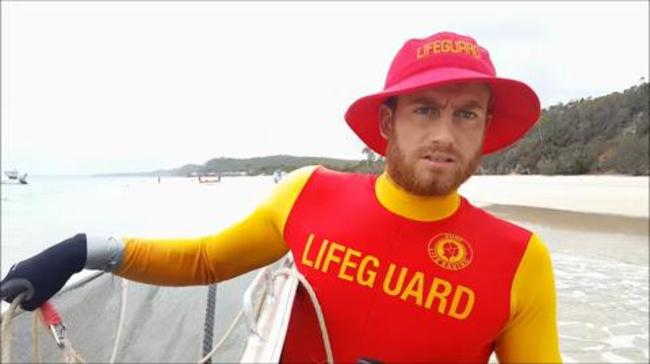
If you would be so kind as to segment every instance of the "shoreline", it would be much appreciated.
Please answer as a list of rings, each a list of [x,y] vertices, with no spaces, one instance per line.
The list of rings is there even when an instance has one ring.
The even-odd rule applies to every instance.
[[[484,206],[493,204],[531,207],[565,211],[643,218],[648,219],[650,215],[650,190],[648,186],[649,181],[648,177],[598,176],[585,175],[571,176],[547,176],[531,175],[483,176],[479,175],[471,178],[459,188],[459,193],[475,204]]]
[[[586,230],[596,233],[603,233],[648,236],[650,232],[650,219],[643,217],[615,214],[608,214],[596,212],[585,212],[550,208],[533,206],[502,204],[484,204],[478,206],[489,212],[503,218],[510,220],[521,221],[563,230]]]

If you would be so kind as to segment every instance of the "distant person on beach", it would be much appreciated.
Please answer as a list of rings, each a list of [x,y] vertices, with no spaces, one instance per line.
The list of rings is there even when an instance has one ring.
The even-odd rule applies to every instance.
[[[349,126],[369,148],[386,157],[386,170],[379,176],[336,172],[319,166],[301,168],[284,177],[248,217],[213,235],[197,238],[159,239],[124,237],[95,237],[81,233],[15,265],[1,283],[3,292],[11,292],[10,300],[27,285],[30,293],[20,306],[32,311],[62,288],[71,275],[84,269],[100,269],[139,282],[170,286],[203,285],[226,280],[276,261],[289,252],[294,256],[297,270],[311,283],[322,307],[335,362],[356,362],[362,358],[383,362],[486,362],[494,351],[501,362],[559,362],[555,288],[549,252],[538,235],[483,211],[458,194],[458,189],[476,170],[482,156],[512,145],[532,127],[540,115],[540,103],[534,91],[522,82],[497,77],[488,52],[470,37],[444,31],[422,39],[407,40],[390,65],[383,91],[356,100],[344,115]],[[303,288],[297,290],[281,360],[285,362],[324,362],[325,354],[314,310]],[[359,53],[370,47],[360,43]]]
[[[282,170],[278,169],[276,169],[273,173],[273,179],[276,184],[282,179]]]

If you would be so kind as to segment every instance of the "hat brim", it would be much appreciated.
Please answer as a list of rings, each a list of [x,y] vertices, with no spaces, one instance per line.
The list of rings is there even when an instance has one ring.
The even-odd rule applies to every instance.
[[[349,107],[345,115],[346,122],[368,147],[381,155],[385,154],[387,142],[380,134],[379,121],[379,112],[380,106],[388,97],[405,94],[432,87],[455,83],[474,82],[487,82],[491,87],[493,99],[492,119],[487,128],[483,148],[483,154],[493,153],[512,144],[522,137],[537,121],[540,115],[540,102],[535,92],[527,85],[518,81],[504,78],[500,78],[465,69],[453,68],[442,68],[420,73],[388,88],[381,92],[360,98]]]

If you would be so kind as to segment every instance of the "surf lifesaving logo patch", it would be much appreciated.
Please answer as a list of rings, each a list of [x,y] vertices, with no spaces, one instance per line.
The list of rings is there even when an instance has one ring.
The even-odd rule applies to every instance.
[[[428,244],[428,253],[434,263],[443,268],[448,270],[457,271],[467,267],[471,262],[473,257],[473,253],[469,244],[465,239],[458,235],[450,233],[441,233],[432,238]]]

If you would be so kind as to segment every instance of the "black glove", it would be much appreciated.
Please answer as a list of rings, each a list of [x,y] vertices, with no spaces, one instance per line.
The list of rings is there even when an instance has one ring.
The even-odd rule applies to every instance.
[[[78,234],[73,237],[59,243],[30,258],[15,264],[0,284],[1,298],[10,303],[22,292],[27,293],[20,305],[24,310],[33,311],[59,291],[73,274],[82,270],[85,266],[87,255],[87,240],[85,234]]]

